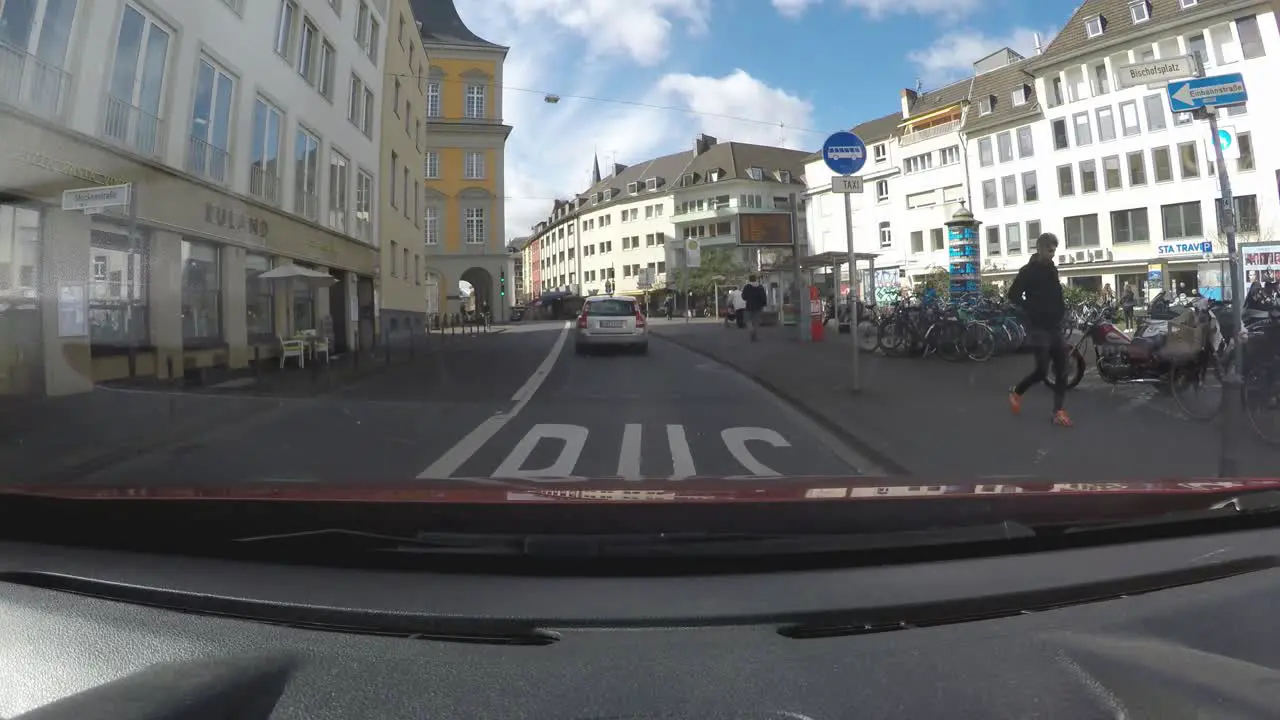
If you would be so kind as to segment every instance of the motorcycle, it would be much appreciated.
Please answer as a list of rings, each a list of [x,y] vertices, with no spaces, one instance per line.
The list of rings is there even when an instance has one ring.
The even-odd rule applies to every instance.
[[[1086,341],[1092,342],[1096,368],[1103,381],[1113,385],[1130,384],[1168,384],[1176,373],[1186,373],[1191,377],[1200,377],[1202,366],[1213,362],[1214,351],[1220,340],[1220,329],[1216,316],[1206,302],[1202,301],[1185,311],[1191,315],[1159,320],[1147,320],[1132,337],[1114,325],[1116,310],[1111,305],[1092,313],[1082,324],[1081,338],[1068,349],[1067,389],[1074,389],[1082,381],[1087,363],[1081,349]],[[1052,377],[1045,379],[1046,386],[1055,387],[1055,382]]]

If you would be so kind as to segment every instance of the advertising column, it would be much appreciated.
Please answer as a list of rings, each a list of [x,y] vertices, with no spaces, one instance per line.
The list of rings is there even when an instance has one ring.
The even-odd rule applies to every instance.
[[[949,289],[951,302],[964,302],[975,301],[981,297],[981,260],[978,236],[978,223],[962,203],[960,208],[947,223],[948,233],[950,284]]]

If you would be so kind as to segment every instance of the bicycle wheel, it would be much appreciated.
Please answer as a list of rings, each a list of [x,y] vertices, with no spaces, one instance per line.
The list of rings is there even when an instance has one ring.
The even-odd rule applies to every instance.
[[[996,347],[996,338],[991,328],[983,323],[975,322],[967,325],[964,329],[964,347],[967,355],[972,360],[981,362],[987,360],[994,354]]]
[[[862,352],[874,352],[879,344],[879,336],[878,329],[873,321],[864,319],[858,322],[855,331],[855,341]]]
[[[895,319],[889,319],[880,322],[877,331],[877,344],[881,351],[887,356],[899,357],[905,354],[909,345],[905,323]]]
[[[932,332],[928,334],[928,340],[943,359],[950,362],[958,362],[969,358],[964,345],[965,334],[963,326],[958,321],[950,320],[940,322],[932,328]]]
[[[1222,373],[1218,365],[1216,355],[1199,362],[1175,368],[1170,375],[1170,392],[1179,409],[1190,418],[1202,421],[1210,420],[1217,416],[1222,406]]]
[[[1245,381],[1243,400],[1245,415],[1251,428],[1257,436],[1265,442],[1272,445],[1280,445],[1280,375],[1275,368],[1260,368],[1258,372],[1250,375]]]

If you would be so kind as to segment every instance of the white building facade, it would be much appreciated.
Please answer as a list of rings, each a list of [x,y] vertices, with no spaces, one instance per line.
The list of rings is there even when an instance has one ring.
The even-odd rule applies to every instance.
[[[1029,125],[1036,156],[985,166],[975,162],[975,187],[997,181],[999,209],[980,204],[973,211],[987,226],[984,248],[996,246],[995,228],[1023,227],[1022,257],[1009,253],[1009,237],[1002,238],[1007,266],[989,275],[993,280],[1010,276],[1024,258],[1033,225],[1059,235],[1059,270],[1068,283],[1097,291],[1108,284],[1118,293],[1128,284],[1148,298],[1161,290],[1196,290],[1215,297],[1220,292],[1222,263],[1209,258],[1227,251],[1217,209],[1220,191],[1208,123],[1171,110],[1165,87],[1118,88],[1118,71],[1124,65],[1185,55],[1198,56],[1207,76],[1241,72],[1251,96],[1247,106],[1222,109],[1218,123],[1233,139],[1225,164],[1234,189],[1239,242],[1274,239],[1280,225],[1274,170],[1280,166],[1280,145],[1264,130],[1280,103],[1274,84],[1280,45],[1275,16],[1267,3],[1164,0],[1131,3],[1120,12],[1111,11],[1117,4],[1092,1],[1081,6],[1058,37],[1031,64],[1044,118]],[[1019,204],[1005,203],[1008,178],[1036,172],[1040,202],[1025,202],[1025,182],[1019,182]]]
[[[40,347],[38,364],[0,358],[0,392],[62,394],[90,390],[95,382],[135,375],[166,376],[205,368],[234,369],[277,351],[278,337],[306,328],[329,332],[340,350],[355,343],[356,320],[372,313],[376,255],[377,129],[384,20],[376,0],[297,0],[192,2],[181,0],[39,0],[0,3],[0,138],[13,160],[0,173],[6,205],[34,235],[36,257],[0,260],[28,268],[22,287],[0,286],[0,293],[25,293],[32,316],[0,325],[25,328],[18,337],[0,338],[0,345]],[[91,215],[61,211],[62,190],[125,183],[134,186],[137,231],[130,237],[127,211],[116,207]],[[334,277],[334,286],[292,291],[255,278],[267,270],[285,263],[302,263]]]

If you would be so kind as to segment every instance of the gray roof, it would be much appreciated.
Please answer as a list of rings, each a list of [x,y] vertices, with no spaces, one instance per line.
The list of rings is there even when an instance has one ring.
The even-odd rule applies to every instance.
[[[771,175],[779,171],[790,173],[790,184],[797,186],[797,192],[803,190],[804,163],[809,152],[737,142],[717,142],[700,155],[688,150],[663,156],[625,167],[620,173],[606,177],[590,186],[574,197],[589,200],[592,194],[609,189],[615,190],[614,197],[609,200],[583,206],[578,212],[594,212],[611,206],[632,202],[644,196],[643,184],[649,178],[660,178],[660,184],[655,194],[664,194],[674,190],[684,175],[692,173],[694,177],[693,188],[708,183],[706,179],[711,170],[723,170],[720,182],[736,179],[750,179],[749,168],[758,167]],[[628,195],[625,190],[631,181],[641,185],[639,195]],[[568,201],[553,201],[552,214]],[[572,210],[565,219],[576,214]],[[778,183],[776,176],[769,179]]]
[[[452,0],[408,0],[414,17],[422,25],[421,34],[424,43],[434,43],[448,45],[481,47],[495,49],[506,49],[505,47],[488,41],[480,37],[470,30],[462,20]]]
[[[886,140],[896,135],[899,127],[903,121],[900,111],[873,120],[862,123],[852,128],[852,132],[866,143],[873,143]]]
[[[1053,64],[1093,50],[1101,54],[1111,52],[1114,46],[1137,37],[1147,36],[1188,22],[1200,16],[1223,14],[1261,4],[1258,0],[1204,0],[1189,8],[1181,8],[1178,0],[1150,0],[1150,20],[1134,24],[1129,9],[1132,0],[1084,0],[1058,34],[1046,48],[1043,54],[1032,59],[1032,68]],[[1104,33],[1099,37],[1089,38],[1086,29],[1087,20],[1100,15],[1105,19]]]
[[[968,112],[964,126],[965,132],[974,133],[1004,125],[1025,118],[1036,117],[1042,112],[1035,91],[1033,75],[1029,72],[1028,61],[1023,60],[977,76],[973,80],[973,86],[970,99],[972,103]],[[1024,105],[1013,105],[1011,92],[1023,85],[1027,86],[1028,100]],[[980,115],[978,109],[980,101],[987,96],[994,96],[995,100],[990,115]]]

